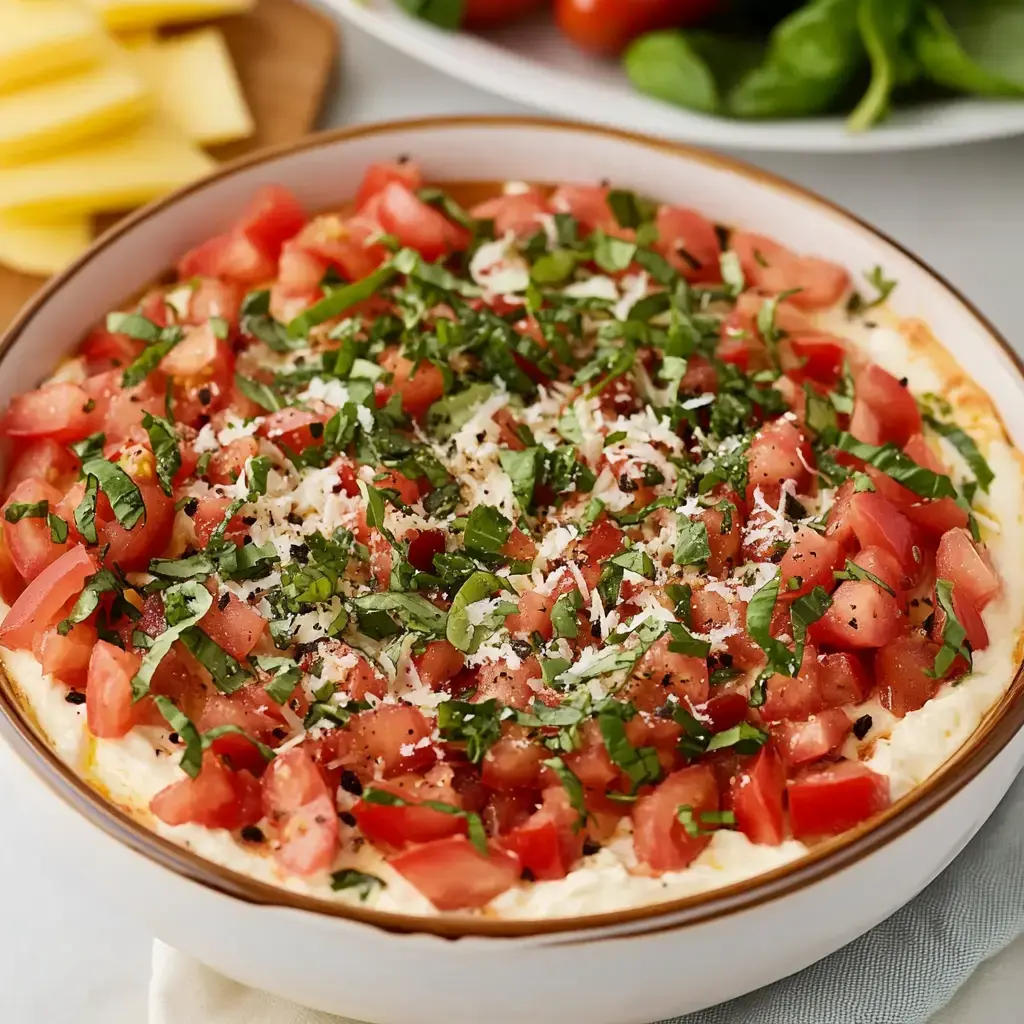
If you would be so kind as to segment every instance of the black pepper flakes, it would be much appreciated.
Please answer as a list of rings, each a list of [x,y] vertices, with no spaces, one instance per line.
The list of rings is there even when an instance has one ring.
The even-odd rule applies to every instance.
[[[319,422],[314,422],[309,425],[309,434],[315,439],[323,438],[324,432],[324,424]]]
[[[355,816],[351,812],[343,811],[338,814],[339,821],[350,827],[355,827],[357,823]]]
[[[527,658],[531,656],[533,652],[531,645],[526,641],[520,638],[515,638],[510,641],[510,645],[514,653],[521,658]]]
[[[265,836],[261,829],[254,825],[246,825],[241,830],[240,835],[243,840],[250,843],[261,843],[265,841]]]
[[[201,405],[206,406],[210,405],[213,396],[210,388],[206,387],[199,388],[197,395],[198,399]]]
[[[363,785],[357,774],[349,769],[344,769],[341,774],[340,781],[340,786],[344,791],[356,796],[361,796],[363,792]]]
[[[77,690],[70,690],[65,697],[66,702],[73,705],[81,705],[85,703],[87,698],[85,693]]]
[[[224,611],[230,602],[231,594],[227,591],[219,597],[217,604],[220,611]]]
[[[870,730],[872,726],[872,717],[866,714],[856,720],[852,728],[853,733],[858,740],[863,739]]]

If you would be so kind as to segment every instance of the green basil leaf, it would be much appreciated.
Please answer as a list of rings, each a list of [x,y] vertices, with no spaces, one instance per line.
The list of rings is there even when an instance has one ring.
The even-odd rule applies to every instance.
[[[815,586],[811,592],[793,600],[790,606],[790,613],[794,643],[794,658],[798,664],[802,661],[807,628],[822,617],[831,606],[832,601],[827,591],[821,586]]]
[[[967,464],[982,490],[987,492],[994,479],[994,473],[974,441],[968,434],[955,424],[943,422],[930,415],[925,415],[924,420],[930,428],[943,436],[959,453]]]
[[[77,530],[86,542],[92,544],[98,543],[98,538],[95,523],[98,489],[99,485],[96,476],[87,476],[85,489],[82,500],[75,509],[73,514]]]
[[[681,623],[671,622],[666,625],[670,636],[669,650],[674,653],[678,653],[697,658],[706,659],[710,653],[710,642],[699,638],[690,633],[689,629]]]
[[[500,726],[502,710],[494,698],[477,703],[451,699],[437,705],[437,722],[441,737],[447,741],[466,743],[465,755],[472,764],[479,764],[489,749],[500,737]]]
[[[355,889],[362,903],[377,889],[386,888],[386,882],[374,875],[363,872],[353,868],[347,868],[331,873],[331,887],[333,891],[341,891]]]
[[[157,478],[164,493],[169,497],[173,495],[173,479],[181,467],[180,442],[173,423],[163,418],[152,415],[148,411],[144,413],[142,424],[149,437],[156,464]]]
[[[67,635],[75,624],[85,621],[98,608],[101,594],[111,592],[121,593],[123,589],[121,582],[110,569],[102,569],[88,577],[82,592],[77,599],[67,618],[60,621],[57,628],[60,635]]]
[[[745,721],[732,728],[712,735],[706,747],[707,751],[732,748],[739,754],[747,755],[757,753],[769,740],[770,734]]]
[[[96,432],[81,440],[72,443],[67,446],[83,463],[102,455],[105,443],[105,434],[101,432]]]
[[[193,626],[184,630],[179,638],[185,647],[210,674],[216,688],[222,693],[230,695],[242,687],[251,677],[234,657],[230,655],[197,626]]]
[[[553,757],[542,762],[543,765],[549,768],[555,773],[565,790],[571,805],[577,812],[579,816],[575,826],[575,831],[579,831],[586,822],[587,814],[582,783],[578,777],[567,767],[561,757]]]
[[[625,723],[635,716],[637,710],[630,704],[608,699],[598,708],[597,721],[609,757],[613,763],[626,773],[635,789],[642,785],[654,784],[661,778],[662,770],[656,749],[652,747],[635,748],[630,742],[625,731]]]
[[[475,653],[488,634],[483,625],[474,625],[470,622],[468,607],[476,602],[488,599],[506,587],[505,581],[491,573],[483,571],[475,571],[463,584],[455,595],[448,613],[445,634],[448,641],[463,653]]]
[[[883,580],[859,566],[847,558],[844,570],[834,570],[833,575],[836,580],[854,580],[871,582],[891,595],[895,596],[894,590]]]
[[[654,579],[655,571],[653,561],[648,553],[639,549],[629,549],[609,559],[610,564],[644,577],[650,579]]]
[[[53,513],[49,513],[46,518],[50,531],[51,541],[55,544],[62,544],[68,539],[68,523],[62,518]]]
[[[121,386],[126,389],[134,387],[142,382],[151,373],[156,370],[163,358],[184,338],[184,334],[179,327],[170,327],[161,331],[161,339],[149,345],[125,368],[121,378]]]
[[[122,527],[129,530],[139,523],[145,523],[146,510],[140,489],[132,479],[120,466],[105,459],[99,458],[86,462],[82,468],[83,476],[95,478],[111,505],[115,517]],[[76,509],[76,524],[78,518]]]
[[[745,278],[738,255],[732,249],[721,252],[720,259],[720,267],[722,279],[726,287],[727,295],[732,298],[737,298],[745,289],[746,285]]]
[[[612,274],[624,271],[631,265],[637,252],[637,244],[614,237],[597,230],[592,237],[595,245],[593,258],[598,267],[606,273]]]
[[[340,315],[353,306],[373,296],[377,291],[394,278],[397,272],[393,260],[360,280],[335,289],[324,298],[291,320],[287,326],[287,333],[292,338],[302,338],[307,336],[313,327]]]
[[[49,506],[46,500],[33,503],[14,503],[8,506],[5,512],[5,518],[8,523],[16,523],[25,518],[46,518],[49,513]]]
[[[520,508],[525,512],[532,505],[534,491],[540,467],[541,448],[531,447],[521,451],[503,449],[499,450],[499,458],[502,469],[511,480],[513,493]]]
[[[945,497],[957,498],[957,492],[948,475],[936,473],[919,465],[894,445],[875,446],[859,441],[847,432],[841,432],[836,442],[836,447],[852,454],[878,469],[919,496],[930,499]]]
[[[350,603],[360,618],[367,613],[380,612],[397,617],[407,630],[437,636],[444,635],[448,613],[438,608],[423,596],[416,593],[384,592],[361,596],[353,599]]]
[[[582,605],[582,594],[577,588],[567,593],[561,594],[554,603],[551,613],[551,619],[554,637],[573,639],[577,638],[579,625],[577,612]]]
[[[193,780],[201,773],[203,746],[199,731],[188,717],[176,707],[170,699],[158,694],[153,696],[154,703],[171,728],[185,743],[185,749],[180,760],[180,766]]]
[[[160,339],[162,330],[159,325],[138,313],[112,312],[106,317],[106,328],[108,332],[116,334],[124,334],[131,338],[150,344]]]
[[[930,674],[935,678],[941,678],[945,676],[958,656],[965,660],[969,671],[973,668],[972,652],[968,642],[966,631],[956,616],[952,601],[952,582],[940,578],[936,583],[936,598],[939,607],[944,614],[944,621],[942,633],[942,647],[936,655]]]
[[[257,656],[251,660],[262,671],[269,674],[273,677],[264,687],[265,692],[276,703],[280,705],[285,704],[291,697],[302,676],[302,671],[300,667],[293,659],[285,657]]]
[[[485,383],[472,383],[461,391],[446,395],[432,404],[428,410],[425,419],[425,426],[430,434],[446,441],[471,419],[480,405],[494,394],[494,385]]]
[[[278,411],[284,407],[286,403],[276,390],[267,384],[253,380],[236,372],[234,380],[241,393],[268,412]]]
[[[465,547],[491,554],[497,554],[506,543],[511,532],[512,524],[499,510],[491,506],[482,505],[474,508],[468,516],[463,539]]]
[[[690,519],[681,514],[677,518],[677,539],[674,556],[674,563],[680,565],[703,565],[710,559],[711,553],[708,534],[706,525],[703,521]]]
[[[747,613],[747,631],[754,640],[765,652],[768,658],[768,665],[765,671],[771,670],[792,677],[798,673],[800,661],[793,652],[784,644],[770,635],[771,620],[779,590],[780,578],[777,571],[774,576],[755,593],[748,604]]]

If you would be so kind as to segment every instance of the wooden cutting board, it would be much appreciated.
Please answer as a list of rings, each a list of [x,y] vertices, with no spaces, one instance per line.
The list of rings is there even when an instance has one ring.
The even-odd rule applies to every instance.
[[[327,15],[296,0],[258,0],[252,12],[220,20],[218,24],[224,34],[257,127],[251,138],[212,149],[215,157],[228,160],[263,147],[285,143],[299,138],[312,129],[327,88],[338,49],[338,26]],[[22,274],[0,266],[0,333],[7,327],[23,304],[45,282],[43,278]]]

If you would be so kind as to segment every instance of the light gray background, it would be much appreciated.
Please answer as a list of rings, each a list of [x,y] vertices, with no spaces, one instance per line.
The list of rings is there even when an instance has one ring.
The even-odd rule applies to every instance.
[[[1024,345],[1022,230],[1024,223],[1024,139],[940,151],[863,157],[736,154],[814,189],[880,227],[958,285],[1017,347]],[[43,852],[20,834],[18,823],[33,815],[32,800],[44,797],[28,774],[5,755],[0,765],[0,818],[6,838],[0,845],[0,1020],[7,1024],[144,1024],[150,937],[135,921],[111,918],[85,872],[55,874]],[[526,112],[524,108],[448,79],[350,28],[346,30],[337,91],[323,122],[332,125],[429,114]],[[1024,1017],[1024,940],[983,968],[935,1024],[1018,1024]]]

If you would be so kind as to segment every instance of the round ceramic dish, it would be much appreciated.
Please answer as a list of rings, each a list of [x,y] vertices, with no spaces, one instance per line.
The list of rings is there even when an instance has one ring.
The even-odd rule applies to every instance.
[[[987,818],[1024,762],[1024,674],[1019,672],[1006,694],[955,758],[868,828],[855,829],[784,869],[697,897],[605,915],[542,922],[412,917],[328,904],[259,883],[209,863],[149,832],[104,800],[58,759],[19,703],[8,680],[0,680],[0,732],[56,796],[39,818],[55,823],[49,841],[108,902],[138,914],[160,937],[234,978],[322,1009],[379,1022],[442,1024],[568,1019],[619,1024],[654,1020],[728,999],[800,969],[862,933],[910,899],[950,861]],[[156,277],[183,251],[231,223],[259,185],[283,183],[311,210],[326,208],[353,193],[366,164],[409,153],[432,181],[465,182],[508,179],[587,180],[605,176],[627,188],[699,208],[711,217],[779,238],[795,249],[841,259],[854,274],[879,262],[900,282],[892,306],[900,316],[921,316],[990,396],[1015,444],[1024,446],[1024,367],[1008,345],[950,285],[882,235],[825,201],[759,171],[710,154],[625,133],[540,120],[469,118],[390,123],[337,131],[237,163],[132,217],[105,237],[37,297],[0,343],[0,405],[37,383],[90,325]]]

